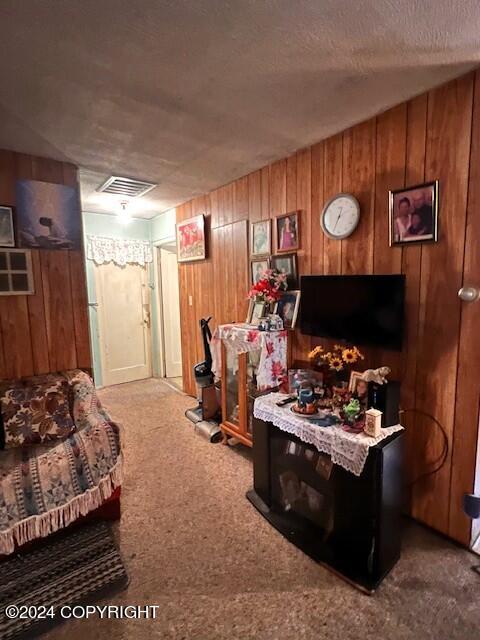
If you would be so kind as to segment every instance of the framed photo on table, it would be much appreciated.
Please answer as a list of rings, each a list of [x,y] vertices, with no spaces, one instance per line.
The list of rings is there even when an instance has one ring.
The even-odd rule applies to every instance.
[[[363,379],[363,372],[351,371],[349,383],[349,390],[353,395],[359,399],[361,405],[365,408],[368,402],[368,382]]]
[[[250,300],[249,307],[247,314],[246,324],[250,324],[257,325],[262,317],[264,317],[266,308],[266,302],[257,302],[253,300]]]
[[[285,292],[276,304],[274,312],[281,317],[285,329],[294,329],[296,323],[300,301],[300,290],[293,290]]]
[[[15,247],[14,223],[13,222],[13,208],[8,206],[0,206],[0,247]]]
[[[422,242],[438,242],[439,185],[438,181],[431,182],[389,192],[389,228],[390,246],[394,246]]]
[[[275,221],[275,232],[276,253],[295,251],[299,249],[299,211],[295,211],[289,213],[276,216]]]

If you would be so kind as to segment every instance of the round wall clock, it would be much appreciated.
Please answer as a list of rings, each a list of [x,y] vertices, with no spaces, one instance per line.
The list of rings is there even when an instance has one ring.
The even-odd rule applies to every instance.
[[[320,221],[322,229],[329,238],[336,239],[344,239],[351,235],[358,225],[360,217],[360,206],[358,200],[350,194],[345,193],[341,193],[336,195],[326,203],[322,212]]]

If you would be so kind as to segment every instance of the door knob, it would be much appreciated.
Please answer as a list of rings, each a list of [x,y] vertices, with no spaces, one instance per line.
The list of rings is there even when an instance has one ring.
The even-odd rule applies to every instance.
[[[465,286],[460,288],[458,292],[458,296],[462,301],[467,302],[474,302],[480,299],[480,291],[478,288],[471,286]]]

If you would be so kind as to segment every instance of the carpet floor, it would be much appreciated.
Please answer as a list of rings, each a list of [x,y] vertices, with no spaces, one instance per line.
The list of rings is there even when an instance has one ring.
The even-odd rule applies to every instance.
[[[156,380],[148,380],[104,389],[98,394],[114,418],[125,426],[126,475],[122,496],[123,519],[115,526],[115,534],[131,580],[127,590],[105,601],[111,604],[159,605],[157,620],[85,620],[68,623],[43,636],[48,639],[135,640],[150,638],[197,640],[250,639],[267,640],[329,639],[450,640],[480,637],[480,577],[469,568],[479,559],[418,525],[408,523],[401,560],[373,597],[363,595],[294,548],[257,513],[244,496],[252,483],[252,468],[248,450],[242,447],[233,448],[211,444],[193,433],[192,425],[182,415],[195,401]]]

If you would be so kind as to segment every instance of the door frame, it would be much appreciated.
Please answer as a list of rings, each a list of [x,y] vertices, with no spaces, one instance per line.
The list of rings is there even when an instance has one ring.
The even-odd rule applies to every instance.
[[[176,236],[172,235],[163,238],[152,243],[153,247],[153,257],[154,277],[156,284],[154,295],[157,312],[156,317],[156,329],[158,337],[157,344],[159,355],[158,361],[159,365],[158,377],[165,378],[166,374],[165,342],[164,329],[163,298],[161,271],[160,249],[164,246],[176,243]]]

